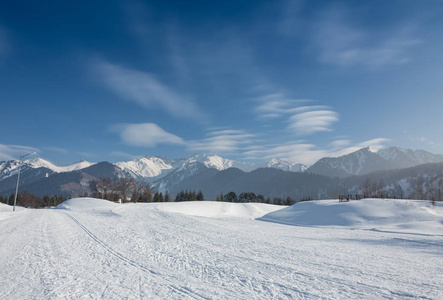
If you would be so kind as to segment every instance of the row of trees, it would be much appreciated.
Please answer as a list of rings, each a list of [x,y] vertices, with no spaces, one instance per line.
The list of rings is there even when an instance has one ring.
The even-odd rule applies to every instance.
[[[150,186],[146,183],[142,181],[137,181],[133,178],[116,178],[112,179],[108,177],[104,178],[100,178],[96,180],[92,180],[89,185],[92,197],[114,201],[122,200],[122,201],[145,202],[153,202],[153,192]]]
[[[296,203],[294,200],[289,197],[284,198],[280,197],[272,197],[274,198],[268,197],[266,198],[262,195],[257,195],[252,192],[243,192],[238,195],[232,191],[225,195],[222,193],[216,197],[216,201],[228,202],[241,203],[255,202],[256,203],[263,203],[279,205],[292,205]]]
[[[442,200],[443,182],[443,178],[440,176],[431,176],[425,179],[422,175],[416,178],[410,179],[406,182],[410,187],[409,189],[408,198],[412,199],[423,200],[440,201]],[[372,180],[368,177],[360,188],[363,193],[362,197],[365,198],[371,197],[372,198],[404,198],[403,190],[400,186],[396,185],[390,188],[386,187],[382,180]]]
[[[55,195],[49,196],[48,194],[43,197],[39,197],[25,191],[17,194],[17,206],[37,208],[56,206],[61,203],[69,199],[62,195]],[[9,205],[13,205],[14,201],[15,193],[13,193],[8,196],[0,196],[0,202]]]
[[[158,191],[154,193],[152,188],[146,182],[139,182],[132,178],[100,178],[90,182],[90,188],[92,197],[115,201],[119,200],[137,202],[171,202],[194,201],[204,201],[205,198],[201,190],[197,192],[194,190],[183,190],[176,194],[175,197],[171,196],[167,190],[164,194]],[[266,198],[262,195],[257,195],[252,192],[243,192],[238,195],[232,191],[225,195],[222,193],[215,199],[216,201],[242,203],[252,202],[265,203],[280,205],[291,205],[296,202],[289,197],[284,198],[280,197]]]

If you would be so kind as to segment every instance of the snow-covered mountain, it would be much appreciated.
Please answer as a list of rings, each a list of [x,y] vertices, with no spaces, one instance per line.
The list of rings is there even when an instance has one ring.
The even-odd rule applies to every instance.
[[[134,177],[149,178],[153,178],[162,177],[177,168],[177,162],[166,158],[155,156],[145,156],[136,158],[130,161],[120,162],[115,163],[115,165],[124,171],[130,174]]]
[[[370,147],[366,147],[344,156],[333,158],[322,158],[306,170],[308,172],[334,177],[345,177],[355,175],[361,175],[381,170],[408,168],[422,164],[429,163],[443,162],[443,155],[432,154],[423,150],[418,150],[404,149],[396,147],[392,147],[381,149],[375,149]]]
[[[221,171],[230,168],[237,168],[243,171],[248,172],[261,168],[274,168],[287,171],[302,172],[307,168],[303,165],[290,163],[279,159],[272,159],[264,163],[248,162],[244,162],[227,159],[217,155],[197,154],[185,159],[168,159],[163,157],[153,156],[147,156],[136,158],[132,160],[124,162],[118,162],[114,164],[135,178],[143,178],[149,182],[157,181],[171,173],[183,173],[180,175],[175,175],[172,177],[179,178],[186,176],[191,176],[203,168],[215,169]]]
[[[68,172],[79,170],[86,168],[94,164],[90,162],[83,160],[80,161],[67,166],[57,166],[50,162],[44,159],[40,158],[32,158],[34,159],[29,159],[24,161],[24,164],[28,164],[33,168],[37,168],[42,167],[47,168],[57,173]]]
[[[297,163],[290,163],[280,159],[274,158],[268,161],[267,161],[263,167],[279,169],[284,171],[299,172],[303,172],[308,168],[305,165]]]
[[[88,162],[83,160],[72,164],[67,166],[57,166],[50,162],[44,159],[40,158],[24,160],[21,166],[21,171],[24,172],[31,169],[45,168],[57,173],[69,172],[86,168],[90,166],[94,165],[94,163]],[[4,161],[0,162],[0,180],[4,179],[17,174],[19,164],[19,160],[13,160],[9,161]]]
[[[17,174],[19,162],[18,160],[12,160],[10,161],[4,161],[0,162],[0,180],[2,180],[15,175]],[[27,169],[32,168],[30,165],[24,164],[26,165],[22,165],[22,171],[26,171]]]
[[[61,192],[74,195],[80,192],[87,192],[89,181],[102,177],[133,177],[147,182],[160,191],[173,191],[178,187],[187,189],[187,185],[196,186],[206,178],[215,176],[218,172],[229,171],[228,169],[249,173],[259,169],[267,168],[271,171],[277,169],[297,173],[308,172],[327,176],[344,178],[354,175],[362,175],[381,170],[403,169],[428,163],[443,162],[443,155],[437,155],[421,150],[412,150],[393,147],[382,149],[376,149],[367,147],[341,157],[321,159],[309,168],[303,165],[290,163],[280,159],[274,159],[264,162],[244,162],[228,159],[215,155],[202,154],[180,159],[171,159],[155,156],[146,156],[123,162],[112,163],[104,162],[95,164],[90,162],[82,161],[66,166],[57,166],[46,160],[39,158],[30,159],[23,162],[22,167],[21,187],[25,190],[44,193],[52,189],[57,193]],[[15,190],[18,160],[0,162],[0,193],[11,193]],[[257,181],[251,176],[244,175],[250,185],[242,185],[237,182],[232,182],[242,187],[244,186],[257,191],[257,186],[253,187]],[[402,185],[401,179],[411,177],[405,175],[399,178],[394,189],[398,190],[397,185]],[[267,176],[259,179],[269,181]],[[233,189],[226,186],[221,190]],[[406,193],[407,189],[402,187],[402,191]],[[357,184],[346,185],[350,187]],[[269,176],[272,172],[265,173]]]
[[[405,149],[397,147],[391,147],[382,149],[376,152],[377,154],[386,160],[392,162],[400,168],[411,167],[417,165],[428,163],[437,163],[443,161],[443,155],[439,155],[433,154],[423,150],[417,150]]]

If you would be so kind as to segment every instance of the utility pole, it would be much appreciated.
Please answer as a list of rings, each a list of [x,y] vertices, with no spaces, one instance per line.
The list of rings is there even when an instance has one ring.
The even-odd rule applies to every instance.
[[[18,169],[18,175],[17,179],[16,190],[15,194],[14,199],[13,211],[15,211],[17,196],[19,184],[20,172],[21,165],[24,157],[31,155],[36,154],[36,152],[31,152],[33,153],[29,153],[22,155],[20,155],[20,159]]]

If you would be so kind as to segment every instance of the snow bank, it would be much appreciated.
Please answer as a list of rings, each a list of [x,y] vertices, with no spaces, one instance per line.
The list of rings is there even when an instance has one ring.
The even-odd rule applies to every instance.
[[[11,212],[13,211],[13,207],[12,205],[8,205],[1,203],[0,204],[0,213],[7,212]],[[25,208],[18,206],[16,206],[16,211],[20,211],[25,209]]]
[[[2,203],[0,203],[0,212],[8,212],[12,211],[12,206],[7,205]]]
[[[162,203],[155,208],[163,211],[195,216],[215,218],[222,218],[231,217],[249,219],[254,219],[278,210],[284,208],[283,206],[279,206],[267,204],[255,203],[232,203],[209,201],[200,202],[199,200],[195,202]]]
[[[258,220],[280,223],[291,225],[314,226],[342,226],[365,227],[376,229],[390,230],[414,232],[419,233],[443,233],[443,208],[442,203],[438,203],[434,208],[429,201],[408,200],[376,199],[364,199],[364,200],[345,202],[338,202],[338,200],[323,200],[298,203],[290,207],[267,214]]]
[[[56,209],[78,210],[101,209],[112,209],[118,207],[118,204],[114,203],[110,201],[106,200],[91,198],[74,198],[66,201],[65,201],[57,206]]]

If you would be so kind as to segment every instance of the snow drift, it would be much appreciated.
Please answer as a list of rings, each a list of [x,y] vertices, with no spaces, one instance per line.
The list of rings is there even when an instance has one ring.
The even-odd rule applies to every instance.
[[[0,213],[7,212],[11,212],[13,211],[13,207],[12,205],[8,205],[6,204],[0,203]],[[16,211],[21,211],[25,209],[24,207],[16,206]]]
[[[168,203],[158,204],[157,209],[167,212],[179,213],[187,215],[214,218],[221,218],[232,217],[248,219],[253,219],[261,217],[269,213],[282,209],[284,207],[275,205],[256,203],[234,203],[218,202],[207,201],[203,202],[190,202]]]
[[[306,202],[302,202],[278,211],[272,212],[258,219],[260,220],[290,225],[305,226],[338,226],[367,227],[375,229],[396,230],[425,233],[443,233],[443,209],[442,202],[433,207],[429,201],[411,200],[375,199],[363,199],[363,200],[347,202],[338,202],[338,200],[322,200]]]

